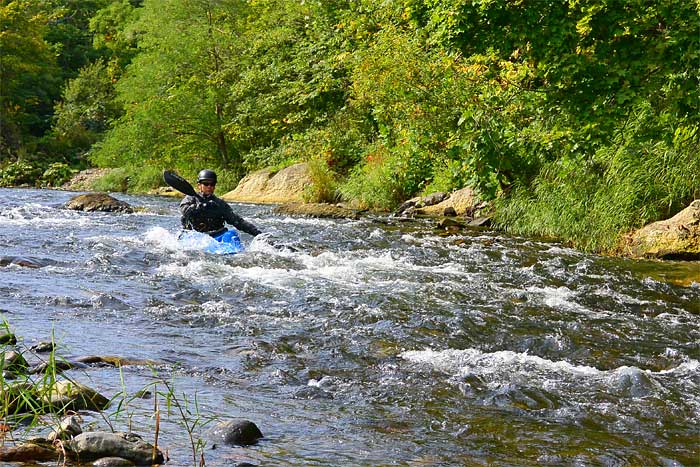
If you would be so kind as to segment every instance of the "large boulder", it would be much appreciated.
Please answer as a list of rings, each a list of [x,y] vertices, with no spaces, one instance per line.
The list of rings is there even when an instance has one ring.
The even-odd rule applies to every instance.
[[[471,188],[464,188],[448,194],[437,192],[426,196],[413,198],[405,202],[399,207],[395,213],[396,215],[410,217],[416,215],[445,216],[459,216],[472,217],[477,210],[486,207],[486,203],[480,203],[477,196]]]
[[[700,200],[695,200],[688,207],[669,219],[650,224],[635,232],[627,238],[625,248],[627,253],[634,257],[686,260],[700,260]]]
[[[292,202],[302,202],[305,187],[312,183],[307,163],[299,163],[277,171],[270,169],[265,169],[254,172],[243,178],[235,189],[221,196],[225,201],[234,202],[268,203],[273,204]]]
[[[117,457],[128,460],[137,465],[152,465],[164,463],[164,457],[162,452],[151,444],[146,442],[138,435],[130,433],[85,432],[78,435],[69,442],[69,448],[73,455],[81,462],[87,462],[106,457]]]
[[[75,196],[68,201],[64,206],[68,209],[90,212],[100,211],[103,212],[111,212],[132,213],[134,209],[127,203],[117,199],[105,193],[88,193]]]
[[[445,215],[445,211],[451,208],[456,215],[464,215],[472,212],[479,201],[474,191],[470,188],[463,188],[452,193],[448,196],[437,203],[423,206],[419,206],[420,211],[425,214],[434,215]]]

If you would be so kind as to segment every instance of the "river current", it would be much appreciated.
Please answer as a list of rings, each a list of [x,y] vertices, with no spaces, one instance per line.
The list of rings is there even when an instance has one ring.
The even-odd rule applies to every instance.
[[[271,206],[232,204],[234,210],[267,233],[262,239],[241,235],[247,251],[233,256],[212,255],[178,245],[178,198],[114,195],[140,209],[136,214],[84,213],[61,208],[76,192],[0,188],[0,257],[23,257],[40,268],[5,263],[0,269],[0,310],[23,347],[54,339],[62,356],[109,355],[158,361],[155,366],[90,367],[66,373],[108,396],[136,394],[157,376],[166,380],[197,423],[193,436],[203,438],[211,417],[251,419],[266,436],[251,447],[204,446],[206,465],[233,465],[244,461],[263,466],[700,466],[700,277],[698,263],[644,262],[589,255],[557,245],[478,229],[442,237],[431,220],[405,221],[388,217],[367,217],[357,220],[322,220],[275,215]],[[115,430],[132,430],[153,443],[154,397],[133,398],[106,411]],[[162,408],[158,444],[170,457],[169,465],[192,465],[194,461],[183,418]],[[85,414],[85,423],[105,428],[102,417]]]

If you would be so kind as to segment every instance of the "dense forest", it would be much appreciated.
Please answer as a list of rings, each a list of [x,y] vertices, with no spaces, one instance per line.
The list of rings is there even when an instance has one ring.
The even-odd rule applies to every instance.
[[[220,170],[224,190],[252,170],[308,161],[315,182],[308,192],[309,201],[351,200],[374,209],[390,209],[411,196],[472,186],[483,200],[493,201],[495,223],[509,232],[556,238],[590,251],[613,250],[623,232],[673,214],[700,195],[700,1],[696,0],[387,0],[5,0],[0,2],[0,186],[28,183],[46,187],[60,183],[74,171],[91,166],[117,168],[106,182],[140,192],[159,183],[162,168],[173,168],[190,177],[203,166]]]

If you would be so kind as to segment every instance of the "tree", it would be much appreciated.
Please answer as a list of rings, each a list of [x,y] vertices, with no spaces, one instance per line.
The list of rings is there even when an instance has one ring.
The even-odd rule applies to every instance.
[[[30,145],[49,128],[52,114],[53,102],[59,93],[60,79],[55,55],[44,38],[47,30],[47,22],[46,17],[34,2],[20,0],[0,3],[0,159],[15,158],[22,147],[22,153],[30,152]]]
[[[180,158],[196,155],[200,163],[240,170],[240,158],[231,152],[230,144],[223,133],[222,104],[226,89],[220,75],[222,61],[226,60],[234,40],[231,17],[243,6],[236,0],[213,1],[203,0],[172,0],[164,2],[145,1],[137,21],[129,29],[140,36],[140,52],[134,59],[117,85],[119,100],[124,104],[125,114],[103,142],[97,147],[93,157],[97,163],[113,166],[139,164],[147,158],[157,164],[172,166],[189,166],[191,159]]]

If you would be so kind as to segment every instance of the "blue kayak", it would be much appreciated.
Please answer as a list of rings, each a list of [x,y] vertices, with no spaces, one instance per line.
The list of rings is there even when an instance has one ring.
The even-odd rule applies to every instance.
[[[178,238],[178,242],[183,245],[186,249],[197,249],[208,253],[224,255],[235,254],[243,251],[244,249],[237,231],[235,230],[228,230],[213,238],[207,234],[191,230],[183,230]]]

